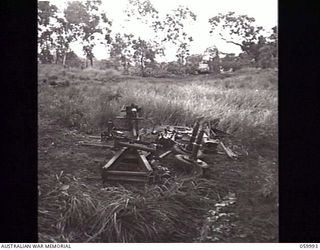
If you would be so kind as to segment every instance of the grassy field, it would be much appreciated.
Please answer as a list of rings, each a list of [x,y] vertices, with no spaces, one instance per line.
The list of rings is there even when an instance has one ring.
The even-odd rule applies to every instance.
[[[80,242],[86,241],[93,242],[277,242],[277,152],[278,148],[277,135],[278,106],[277,75],[276,70],[243,69],[228,76],[214,76],[208,75],[168,78],[143,78],[123,75],[116,71],[110,70],[105,71],[93,69],[67,69],[53,65],[39,65],[38,73],[39,139],[39,241]],[[107,121],[117,115],[121,107],[134,102],[143,108],[143,116],[148,119],[145,126],[164,124],[191,125],[200,117],[208,121],[218,121],[218,128],[233,135],[226,143],[234,150],[242,153],[243,157],[235,162],[221,155],[209,160],[212,167],[207,177],[185,182],[182,178],[175,176],[165,186],[155,185],[142,188],[118,186],[102,189],[99,179],[99,164],[93,161],[99,157],[104,161],[112,157],[112,152],[100,152],[89,149],[79,149],[72,144],[84,134],[99,134],[106,126]],[[174,163],[170,162],[166,163],[174,169]]]

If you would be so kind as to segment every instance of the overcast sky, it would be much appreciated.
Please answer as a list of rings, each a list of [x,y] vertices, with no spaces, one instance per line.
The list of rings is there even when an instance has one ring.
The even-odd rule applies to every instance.
[[[203,53],[206,48],[213,45],[217,46],[220,51],[230,53],[240,53],[239,47],[225,42],[217,38],[212,37],[209,33],[210,27],[208,19],[220,13],[225,13],[229,11],[233,11],[237,14],[245,14],[256,19],[256,24],[262,26],[268,31],[277,24],[278,19],[277,16],[277,0],[150,0],[158,11],[163,14],[168,13],[180,5],[186,6],[197,15],[197,21],[186,25],[186,30],[194,39],[190,47],[190,54]],[[145,39],[151,39],[155,34],[145,26],[137,21],[125,21],[127,16],[123,13],[127,6],[128,0],[102,0],[102,8],[113,22],[112,28],[113,32],[130,33]],[[97,45],[93,52],[98,60],[107,58],[107,49],[102,45]],[[176,60],[175,53],[176,47],[167,46],[166,55],[165,60]],[[67,1],[63,0],[50,0],[51,3],[56,5],[60,9],[65,8]],[[83,57],[82,46],[78,43],[73,43],[72,48],[78,55]]]

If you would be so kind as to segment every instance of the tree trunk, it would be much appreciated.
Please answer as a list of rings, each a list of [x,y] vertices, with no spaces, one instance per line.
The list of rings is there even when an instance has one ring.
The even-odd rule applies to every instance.
[[[142,56],[140,61],[141,65],[141,73],[144,78],[145,76],[144,67],[143,63],[144,59],[143,61],[144,57]]]
[[[89,58],[90,62],[90,66],[93,67],[93,58],[91,57]]]
[[[124,74],[128,75],[129,73],[129,69],[128,71],[129,67],[129,63],[127,62],[126,61],[123,65],[124,70]]]
[[[55,64],[58,64],[59,56],[58,50],[56,50],[56,53]]]
[[[66,64],[66,59],[67,53],[65,52],[63,56],[63,66],[67,65]]]

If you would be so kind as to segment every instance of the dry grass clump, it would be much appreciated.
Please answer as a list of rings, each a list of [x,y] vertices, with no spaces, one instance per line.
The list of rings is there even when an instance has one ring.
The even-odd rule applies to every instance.
[[[52,177],[47,179],[47,186],[43,186],[39,198],[39,241],[44,242],[179,242],[192,241],[200,232],[202,225],[202,220],[208,210],[220,197],[215,189],[216,185],[205,179],[201,179],[185,182],[182,178],[172,179],[161,185],[139,187],[133,186],[129,188],[119,185],[102,189],[92,186],[84,185],[82,180],[75,178],[68,174],[64,175],[60,174],[56,183]],[[50,224],[52,228],[45,228]]]

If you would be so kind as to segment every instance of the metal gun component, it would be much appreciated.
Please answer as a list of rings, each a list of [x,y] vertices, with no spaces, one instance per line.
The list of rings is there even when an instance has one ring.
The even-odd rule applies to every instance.
[[[153,171],[150,164],[143,153],[139,150],[126,147],[121,148],[108,162],[102,169],[102,177],[104,183],[111,180],[116,181],[125,181],[144,182],[148,182],[152,181],[153,177]]]
[[[200,127],[200,123],[197,121],[194,125],[191,137],[189,142],[187,146],[186,145],[186,150],[189,151],[191,151],[193,147],[193,144],[195,140],[198,133],[199,127]]]
[[[194,125],[192,130],[191,132],[191,136],[188,142],[188,144],[178,143],[177,144],[173,146],[173,150],[178,154],[192,154],[193,149],[195,140],[196,140],[200,126],[200,123],[197,121]],[[181,141],[185,141],[182,137]]]
[[[126,106],[122,108],[121,112],[125,112],[125,116],[116,117],[115,119],[124,120],[126,126],[125,130],[130,132],[129,137],[120,137],[114,136],[114,147],[119,149],[115,154],[102,169],[102,176],[103,182],[110,181],[110,180],[127,181],[148,182],[153,179],[153,170],[150,163],[147,158],[148,153],[152,155],[156,153],[156,149],[151,147],[149,143],[145,143],[140,140],[139,131],[139,121],[144,119],[138,115],[142,109],[137,106],[138,105],[132,104],[130,106]]]
[[[174,157],[180,162],[187,166],[192,167],[201,168],[199,169],[204,169],[208,168],[208,164],[205,162],[199,159],[198,158],[198,153],[201,146],[201,145],[205,131],[202,128],[196,138],[196,141],[194,142],[193,143],[192,153],[191,154],[185,155],[179,154]],[[196,127],[197,131],[199,128],[198,126],[198,128]],[[202,175],[202,170],[201,173]]]
[[[213,154],[217,153],[217,148],[220,142],[219,140],[215,139],[210,139],[206,136],[207,137],[203,137],[203,143],[202,152],[205,154]]]
[[[191,155],[193,159],[197,159],[198,154],[202,141],[204,133],[204,130],[201,130],[198,135],[196,139],[196,142],[194,143],[193,144],[192,154]]]
[[[163,175],[161,168],[161,160],[173,153],[178,161],[191,170],[190,175],[195,176],[201,176],[208,168],[208,164],[202,160],[200,153],[207,154],[216,154],[218,145],[223,148],[229,157],[235,158],[236,156],[218,139],[217,132],[222,132],[213,128],[212,124],[200,122],[199,120],[194,123],[193,127],[165,125],[151,128],[140,128],[139,122],[145,119],[141,116],[141,108],[134,104],[127,106],[123,106],[120,112],[125,114],[116,117],[114,121],[109,120],[107,124],[107,129],[100,135],[101,143],[113,139],[114,146],[103,144],[96,142],[83,143],[80,145],[108,148],[116,151],[114,155],[102,168],[102,176],[103,182],[116,181],[120,181],[141,182],[145,183],[155,181],[155,178]],[[94,136],[90,136],[96,140],[100,137]]]

